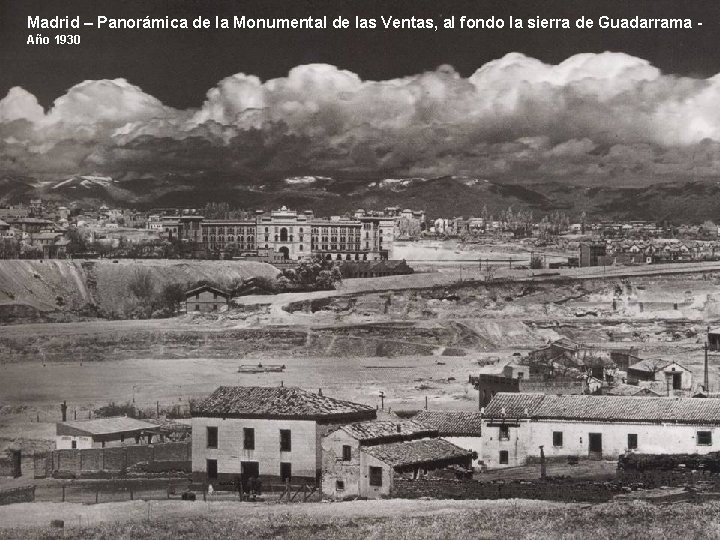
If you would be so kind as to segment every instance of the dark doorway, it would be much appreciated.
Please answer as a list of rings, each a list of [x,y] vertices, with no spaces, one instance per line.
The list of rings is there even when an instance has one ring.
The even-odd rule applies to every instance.
[[[602,435],[598,433],[589,433],[589,454],[590,458],[595,459],[602,459]]]
[[[241,464],[241,472],[242,476],[246,479],[253,478],[257,478],[259,475],[259,462],[247,461],[243,461]]]
[[[672,376],[672,386],[673,390],[681,390],[682,388],[682,373],[673,373]]]
[[[208,480],[216,480],[218,476],[217,465],[217,460],[211,459],[207,459],[207,474]]]
[[[287,247],[281,247],[279,250],[279,252],[283,254],[283,258],[286,260],[290,259],[289,258],[289,248]]]

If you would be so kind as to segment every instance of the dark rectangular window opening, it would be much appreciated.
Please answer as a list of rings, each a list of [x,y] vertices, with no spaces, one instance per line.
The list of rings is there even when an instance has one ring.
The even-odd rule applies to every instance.
[[[382,467],[377,467],[369,466],[369,485],[372,486],[380,487],[383,485],[382,478],[382,471],[383,473]]]
[[[712,431],[697,431],[697,445],[712,445]]]
[[[638,438],[637,434],[628,434],[628,449],[634,450],[633,449],[638,449]]]
[[[502,464],[508,464],[509,462],[509,455],[508,451],[500,451],[499,454],[499,463]]]
[[[207,427],[207,448],[218,448],[218,427]]]
[[[243,428],[243,448],[247,450],[255,450],[255,437],[254,428]]]
[[[291,452],[291,430],[285,429],[280,429],[280,451],[285,452]]]
[[[553,446],[556,447],[562,447],[563,445],[563,432],[559,431],[554,431],[553,434]]]
[[[209,480],[213,480],[217,479],[218,475],[217,466],[217,460],[213,459],[206,460],[207,466],[207,476]]]
[[[509,426],[505,425],[501,425],[499,428],[499,439],[502,440],[506,441],[510,439],[509,432]]]
[[[283,481],[291,480],[292,474],[292,467],[291,463],[281,462],[280,465],[280,476]]]
[[[340,491],[345,489],[344,481],[342,480],[336,480],[336,490]]]
[[[342,460],[345,461],[351,461],[352,457],[352,450],[350,445],[343,445],[342,452]]]

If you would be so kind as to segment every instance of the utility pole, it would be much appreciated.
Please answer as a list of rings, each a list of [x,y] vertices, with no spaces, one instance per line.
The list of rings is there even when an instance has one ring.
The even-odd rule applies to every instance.
[[[704,389],[707,394],[709,391],[709,374],[708,355],[708,351],[709,347],[707,341],[704,346]]]

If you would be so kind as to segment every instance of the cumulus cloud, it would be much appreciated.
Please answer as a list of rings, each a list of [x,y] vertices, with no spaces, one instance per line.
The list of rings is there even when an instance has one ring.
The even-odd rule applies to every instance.
[[[0,102],[0,167],[29,174],[52,171],[60,173],[109,172],[150,169],[174,171],[212,170],[269,173],[305,170],[308,174],[351,173],[414,175],[458,175],[560,177],[611,175],[715,175],[720,173],[720,75],[705,79],[665,75],[645,60],[620,53],[577,54],[554,66],[515,52],[479,67],[470,77],[463,77],[450,66],[412,76],[382,81],[363,80],[354,73],[321,63],[295,67],[285,77],[264,81],[251,74],[237,74],[220,81],[193,110],[175,110],[123,79],[86,81],[71,88],[45,112],[32,94],[16,86]]]

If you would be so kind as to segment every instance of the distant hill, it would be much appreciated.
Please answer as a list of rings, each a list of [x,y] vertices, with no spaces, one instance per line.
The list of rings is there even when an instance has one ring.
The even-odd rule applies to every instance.
[[[359,208],[381,209],[390,205],[425,210],[429,217],[446,217],[479,215],[484,205],[494,215],[510,206],[517,210],[532,210],[537,217],[559,209],[576,218],[584,211],[592,219],[636,219],[696,223],[720,217],[720,183],[714,181],[649,183],[624,186],[620,183],[599,186],[585,182],[572,183],[540,180],[536,182],[512,183],[469,177],[411,178],[333,178],[325,176],[297,176],[269,179],[216,175],[207,172],[193,175],[160,175],[127,173],[121,176],[77,175],[56,179],[38,179],[8,176],[0,177],[0,204],[24,202],[36,197],[65,204],[88,205],[104,204],[145,209],[156,207],[201,207],[210,202],[228,202],[231,206],[247,209],[279,207],[283,205],[298,209],[312,208],[320,216],[349,212]]]

